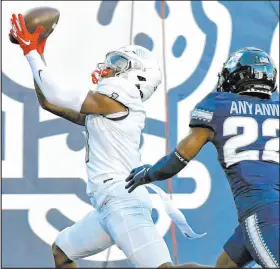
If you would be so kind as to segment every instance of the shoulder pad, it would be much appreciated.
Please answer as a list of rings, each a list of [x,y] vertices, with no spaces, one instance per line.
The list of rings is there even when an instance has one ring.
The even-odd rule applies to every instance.
[[[96,92],[106,95],[111,98],[121,103],[126,106],[127,106],[131,103],[135,103],[136,102],[141,101],[140,91],[137,88],[137,87],[125,79],[123,78],[115,77],[111,77],[109,78],[105,78],[101,80],[97,87]]]

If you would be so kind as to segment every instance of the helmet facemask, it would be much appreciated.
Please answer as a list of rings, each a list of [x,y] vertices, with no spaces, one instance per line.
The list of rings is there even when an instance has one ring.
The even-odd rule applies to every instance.
[[[113,52],[109,52],[106,56],[105,62],[103,63],[99,63],[97,66],[99,70],[103,70],[106,69],[111,68],[115,70],[115,76],[118,76],[123,73],[128,72],[133,69],[135,69],[145,71],[145,69],[140,61],[136,60],[137,59],[132,59],[128,57],[123,53],[116,51],[111,51]]]

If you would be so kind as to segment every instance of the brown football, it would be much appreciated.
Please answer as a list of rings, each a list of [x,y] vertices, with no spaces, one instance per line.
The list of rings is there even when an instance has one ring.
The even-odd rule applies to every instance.
[[[23,15],[27,29],[30,33],[32,33],[36,30],[38,26],[42,25],[43,26],[43,30],[39,38],[39,43],[50,35],[53,31],[58,22],[60,14],[59,10],[49,7],[38,7],[29,10],[24,13]],[[11,42],[17,44],[18,44],[17,40],[16,40],[10,35],[9,37]]]

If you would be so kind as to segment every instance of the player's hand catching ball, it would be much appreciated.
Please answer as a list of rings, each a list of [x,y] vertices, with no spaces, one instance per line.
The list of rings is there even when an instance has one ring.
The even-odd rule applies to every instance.
[[[10,30],[10,34],[17,40],[20,46],[23,50],[24,55],[28,54],[30,51],[35,50],[37,49],[38,41],[39,37],[43,30],[43,26],[38,26],[34,33],[29,33],[26,27],[25,22],[23,17],[20,13],[17,18],[15,14],[13,14],[11,19],[12,29]]]
[[[126,182],[128,182],[128,183],[125,187],[125,189],[129,189],[128,192],[130,193],[137,187],[141,185],[147,184],[153,182],[149,179],[148,175],[148,171],[151,166],[152,165],[145,165],[141,166],[132,170],[129,176],[127,177]]]

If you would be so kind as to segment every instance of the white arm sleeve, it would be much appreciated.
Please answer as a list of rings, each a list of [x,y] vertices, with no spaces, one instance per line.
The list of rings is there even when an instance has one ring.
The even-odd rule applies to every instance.
[[[83,103],[89,91],[87,90],[82,91],[82,92],[75,89],[69,88],[65,88],[52,78],[49,68],[45,64],[36,50],[34,50],[25,55],[28,61],[32,70],[33,76],[36,82],[44,95],[48,101],[50,103],[57,106],[67,108],[77,112],[80,112]]]

